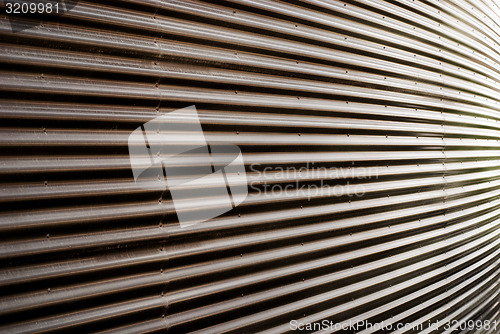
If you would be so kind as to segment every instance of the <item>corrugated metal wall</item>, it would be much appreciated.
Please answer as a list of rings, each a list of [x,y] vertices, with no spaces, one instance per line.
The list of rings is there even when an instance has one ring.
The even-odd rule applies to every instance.
[[[217,2],[128,0],[97,3],[82,1],[65,14],[40,19],[2,15],[0,22],[1,158],[0,331],[5,333],[62,331],[93,332],[126,332],[281,333],[290,329],[290,321],[317,322],[326,319],[335,323],[364,320],[373,323],[424,323],[423,332],[430,332],[429,324],[439,321],[439,333],[454,320],[500,320],[500,232],[500,83],[500,8],[496,0],[408,0],[290,1],[242,0]],[[207,140],[239,145],[242,150],[251,187],[246,202],[221,217],[181,229],[167,193],[140,189],[133,181],[126,140],[134,129],[155,117],[191,105],[197,106]],[[265,191],[265,187],[289,185],[296,185],[288,192]],[[461,330],[472,333],[499,333],[492,327]],[[9,19],[28,27],[13,33]],[[317,185],[331,186],[325,193],[313,193]],[[282,168],[296,167],[297,173],[275,173]],[[324,170],[340,172],[334,178]]]

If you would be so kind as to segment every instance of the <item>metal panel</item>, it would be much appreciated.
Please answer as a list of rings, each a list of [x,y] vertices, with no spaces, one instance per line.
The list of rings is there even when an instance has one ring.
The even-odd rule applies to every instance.
[[[43,17],[2,15],[0,21],[1,158],[0,269],[0,332],[121,332],[284,333],[300,323],[313,326],[306,332],[336,332],[342,324],[356,324],[347,331],[365,333],[389,331],[394,332],[448,332],[462,321],[477,321],[461,332],[496,333],[500,330],[500,232],[500,112],[500,10],[495,0],[402,0],[296,1],[238,0],[221,2],[165,0],[161,1],[131,0],[102,3],[79,1],[63,15]],[[170,193],[144,189],[135,184],[129,160],[128,137],[137,128],[156,117],[195,104],[208,142],[239,145],[246,165],[249,195],[241,205],[214,219],[184,228],[179,225]],[[211,180],[199,184],[200,201]],[[184,168],[194,161],[178,159],[178,166]],[[12,31],[13,22],[26,28]]]

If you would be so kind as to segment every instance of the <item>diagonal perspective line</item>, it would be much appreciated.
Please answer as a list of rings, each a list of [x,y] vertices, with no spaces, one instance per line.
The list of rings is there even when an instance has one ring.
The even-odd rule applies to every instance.
[[[150,145],[147,138],[146,133],[144,126],[145,125],[141,125],[141,128],[142,132],[146,145],[148,152],[149,155],[152,163],[154,164],[154,161],[150,146]]]

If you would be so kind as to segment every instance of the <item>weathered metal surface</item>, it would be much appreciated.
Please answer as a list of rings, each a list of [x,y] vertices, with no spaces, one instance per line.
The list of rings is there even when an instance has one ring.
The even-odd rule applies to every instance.
[[[1,177],[0,250],[0,331],[9,333],[62,331],[97,332],[125,332],[281,333],[291,330],[290,322],[318,323],[326,319],[336,324],[361,321],[393,325],[392,332],[404,332],[397,324],[423,324],[414,331],[427,332],[439,321],[438,333],[459,321],[475,320],[482,327],[466,328],[463,332],[498,333],[492,322],[500,320],[500,231],[500,103],[500,10],[495,0],[419,1],[394,0],[322,1],[288,1],[243,0],[220,2],[131,0],[104,4],[80,1],[66,14],[40,21],[28,16],[14,18],[30,28],[12,32],[12,18],[3,11],[0,20],[0,113]],[[143,189],[133,182],[127,139],[134,129],[160,115],[196,104],[207,141],[240,146],[246,165],[249,195],[243,204],[217,218],[181,229],[169,193]],[[368,333],[376,330],[359,327],[357,332]],[[193,161],[178,159],[181,168]],[[317,185],[330,186],[318,194]],[[199,189],[212,185],[206,179]]]

